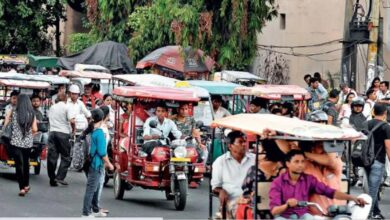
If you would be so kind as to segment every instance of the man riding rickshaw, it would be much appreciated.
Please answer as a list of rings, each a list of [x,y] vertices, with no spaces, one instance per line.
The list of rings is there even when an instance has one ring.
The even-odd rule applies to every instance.
[[[274,194],[275,189],[282,193],[289,191],[270,183],[283,173],[292,172],[299,172],[305,167],[300,167],[298,171],[290,165],[293,161],[284,156],[278,158],[272,157],[275,150],[267,148],[265,140],[270,139],[286,141],[291,144],[299,147],[304,143],[311,143],[314,141],[322,144],[324,150],[328,153],[335,153],[339,154],[343,152],[346,144],[355,139],[363,138],[362,134],[352,129],[341,129],[333,126],[304,121],[295,118],[291,118],[273,115],[255,114],[240,114],[213,121],[212,126],[215,128],[230,129],[256,135],[256,145],[255,152],[256,159],[253,165],[259,169],[248,169],[248,175],[243,179],[242,188],[236,184],[236,190],[242,190],[243,196],[235,200],[238,205],[239,217],[243,218],[244,214],[250,219],[254,217],[269,218],[282,214],[282,217],[287,217],[283,213],[293,207],[299,207],[303,210],[308,210],[308,206],[317,208],[321,215],[328,216],[336,216],[345,215],[349,219],[363,216],[367,217],[370,209],[369,205],[363,208],[355,206],[348,208],[349,212],[342,212],[343,206],[337,205],[324,207],[326,211],[316,202],[309,200],[309,194],[302,192],[301,197],[296,197],[287,194],[283,197],[277,197],[282,194]],[[319,189],[309,189],[318,194],[323,194],[324,190],[328,192],[327,196],[333,198],[353,200],[357,204],[361,205],[366,202],[370,203],[371,198],[367,195],[360,195],[358,198],[349,196],[344,193],[349,192],[349,177],[345,181],[339,180],[341,185],[340,189],[336,191],[318,179],[325,188]],[[231,205],[226,208],[223,204],[223,215],[234,213],[230,209]],[[300,150],[298,154],[303,155],[303,160],[310,157]],[[213,214],[212,210],[213,206],[210,203],[210,209],[209,216]],[[289,198],[295,198],[294,202],[285,200]],[[316,179],[312,174],[304,174]],[[209,194],[211,203],[212,199],[213,194]],[[315,147],[315,145],[310,145],[307,147]],[[306,211],[298,216],[300,218]],[[275,203],[276,199],[281,202]],[[285,207],[282,205],[289,203]],[[272,194],[269,190],[273,189]],[[225,184],[229,183],[228,179]]]

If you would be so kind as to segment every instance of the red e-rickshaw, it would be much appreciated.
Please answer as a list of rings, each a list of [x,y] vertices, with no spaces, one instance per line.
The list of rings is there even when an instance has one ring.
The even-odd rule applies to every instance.
[[[143,139],[143,126],[136,123],[136,121],[141,121],[145,122],[149,116],[147,110],[153,109],[158,101],[164,101],[169,107],[169,112],[175,108],[180,102],[189,103],[191,109],[200,99],[191,91],[174,88],[139,86],[127,86],[123,87],[118,87],[113,90],[113,97],[117,102],[118,108],[123,102],[128,103],[132,103],[132,112],[129,121],[129,136],[122,138],[119,135],[119,110],[116,111],[116,115],[115,132],[113,144],[113,157],[116,170],[114,174],[114,193],[116,199],[123,199],[125,189],[129,190],[134,186],[139,186],[145,189],[164,190],[167,200],[174,200],[176,210],[184,210],[186,203],[188,182],[201,180],[205,171],[205,167],[203,162],[199,160],[199,156],[194,144],[193,146],[187,139],[170,141],[165,145],[161,144],[155,147],[150,156],[142,151]],[[153,129],[153,124],[149,126]]]
[[[32,94],[33,90],[45,90],[50,88],[50,84],[48,82],[32,81],[23,80],[5,79],[0,79],[0,95],[3,97],[0,101],[2,108],[0,115],[0,120],[3,121],[5,118],[5,107],[6,107],[10,92],[13,90],[18,90],[23,93]],[[34,174],[39,175],[41,168],[41,160],[46,159],[46,150],[45,145],[42,141],[42,133],[39,132],[34,135],[34,142],[33,146],[31,150],[30,159],[30,166],[34,167]],[[10,157],[8,151],[7,153],[7,148],[3,142],[0,137],[0,162],[10,167],[14,167],[15,162],[11,155]],[[3,125],[2,121],[0,124]]]

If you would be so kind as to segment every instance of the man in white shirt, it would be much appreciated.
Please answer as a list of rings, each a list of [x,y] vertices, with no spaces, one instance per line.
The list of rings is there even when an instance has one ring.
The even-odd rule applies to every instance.
[[[6,116],[8,112],[14,110],[16,108],[17,102],[17,98],[19,94],[19,92],[15,90],[11,92],[10,97],[10,104],[8,104],[5,108],[5,114]]]
[[[352,89],[348,87],[348,85],[344,83],[341,83],[339,87],[340,87],[340,91],[338,103],[340,105],[344,104],[347,96],[350,93],[352,93],[356,96],[354,97],[358,97],[358,96],[355,90]]]
[[[66,92],[66,88],[64,84],[62,84],[58,86],[57,92],[56,94],[52,96],[51,101],[53,105],[56,103],[56,100],[59,94],[65,94]]]
[[[66,176],[69,167],[71,163],[70,151],[71,147],[69,140],[72,132],[70,125],[70,118],[68,112],[67,99],[65,94],[59,94],[57,98],[58,102],[52,106],[49,111],[49,121],[50,125],[48,145],[48,151],[47,166],[48,174],[50,181],[50,186],[54,187],[59,185],[56,183],[60,183],[64,185],[68,185],[68,183],[64,180]],[[56,175],[57,161],[61,154],[61,159],[60,166]]]
[[[390,104],[390,96],[389,85],[389,81],[382,81],[380,84],[379,91],[377,97],[378,102],[386,104]]]
[[[156,109],[156,116],[149,117],[144,124],[143,129],[144,127],[143,136],[144,140],[143,151],[149,155],[150,155],[155,147],[161,144],[166,146],[166,140],[171,132],[176,139],[180,139],[182,137],[182,133],[178,129],[175,123],[170,119],[166,118],[167,112],[167,105],[163,102],[158,102]],[[157,121],[157,128],[150,128],[150,121]],[[162,137],[165,139],[160,139]]]
[[[211,184],[214,193],[218,194],[221,205],[227,205],[228,217],[234,217],[236,208],[236,200],[241,196],[243,192],[241,188],[246,175],[249,168],[255,164],[255,156],[252,154],[247,152],[246,147],[246,142],[244,138],[244,134],[239,131],[233,131],[228,134],[227,140],[229,151],[217,158],[213,164]]]
[[[228,110],[223,107],[222,106],[222,96],[220,95],[214,95],[210,98],[212,98],[212,102],[213,108],[215,119],[223,118],[224,117],[230,116],[231,114]]]
[[[70,96],[70,100],[68,100],[67,105],[69,110],[68,113],[68,117],[70,118],[70,122],[74,132],[77,130],[81,131],[82,130],[86,129],[88,123],[87,119],[91,117],[91,113],[90,112],[86,107],[83,102],[79,100],[80,90],[78,86],[74,84],[69,87]]]
[[[376,99],[377,101],[377,96],[375,90],[371,89],[369,89],[366,93],[367,98],[363,111],[363,115],[368,119],[366,120],[371,120],[372,118],[372,111],[374,107],[375,103]]]

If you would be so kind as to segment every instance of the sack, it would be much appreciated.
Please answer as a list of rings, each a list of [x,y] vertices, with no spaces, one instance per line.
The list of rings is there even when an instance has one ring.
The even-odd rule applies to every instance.
[[[3,140],[10,141],[12,136],[12,123],[10,122],[5,126],[4,127],[2,131],[1,137]]]
[[[83,141],[75,141],[73,148],[73,155],[72,159],[73,167],[78,170],[83,169],[84,167],[85,161],[88,154],[86,156],[84,146],[85,142]]]
[[[375,155],[375,149],[374,132],[378,129],[383,125],[386,123],[382,122],[377,125],[370,131],[369,131],[367,136],[367,140],[360,140],[354,143],[353,150],[352,148],[351,158],[353,165],[360,167],[370,167],[374,162],[379,152],[383,149],[381,148]]]
[[[252,206],[251,208],[250,204],[237,204],[236,217],[236,219],[252,219],[254,218],[253,213]]]

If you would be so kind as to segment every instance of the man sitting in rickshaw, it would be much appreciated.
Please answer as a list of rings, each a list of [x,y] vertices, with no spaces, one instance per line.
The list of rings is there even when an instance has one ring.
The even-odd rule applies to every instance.
[[[44,117],[40,108],[41,108],[41,103],[42,105],[41,98],[37,95],[33,95],[31,98],[32,105],[33,107],[37,122],[38,128],[38,132],[40,132],[42,133],[42,137],[41,142],[45,144],[49,143],[48,142],[48,119]]]
[[[269,113],[268,109],[267,108],[267,100],[256,97],[252,101],[251,99],[250,106],[250,113],[255,113],[262,114]]]
[[[236,202],[243,192],[241,187],[247,172],[251,166],[255,163],[255,155],[247,152],[245,139],[243,133],[239,131],[231,131],[227,137],[227,142],[229,151],[217,158],[212,166],[212,175],[211,184],[214,193],[218,194],[221,207],[226,205],[228,217],[233,218],[235,217],[237,204]]]
[[[144,138],[143,151],[150,156],[154,148],[155,147],[161,145],[166,145],[168,144],[166,139],[171,132],[175,139],[180,139],[182,136],[182,132],[178,130],[177,126],[171,119],[167,118],[167,108],[166,103],[161,101],[157,103],[156,109],[155,116],[149,117],[146,121],[144,125],[143,138]],[[151,121],[157,121],[157,128],[151,128],[150,126]]]
[[[17,102],[17,98],[19,94],[20,93],[16,90],[13,90],[10,95],[10,101],[9,99],[10,103],[5,107],[5,115],[10,111],[14,110],[16,108]]]
[[[314,219],[312,215],[309,212],[308,207],[299,207],[298,201],[308,201],[310,195],[314,192],[325,196],[332,199],[347,200],[353,201],[360,206],[367,204],[365,200],[336,190],[331,188],[319,181],[314,176],[304,173],[306,161],[304,152],[297,150],[290,150],[286,156],[286,160],[287,172],[282,174],[273,181],[269,193],[271,214],[279,220],[290,219]]]
[[[130,125],[133,108],[133,103],[127,102],[125,102],[125,106],[123,106],[124,112],[124,113],[120,115],[120,119],[119,132],[120,137],[127,137],[130,135],[131,127],[131,123]],[[145,124],[144,123],[137,115],[135,125],[141,127]]]
[[[215,119],[223,118],[231,115],[231,114],[226,108],[222,107],[223,100],[221,95],[213,95],[211,98],[212,102]]]

